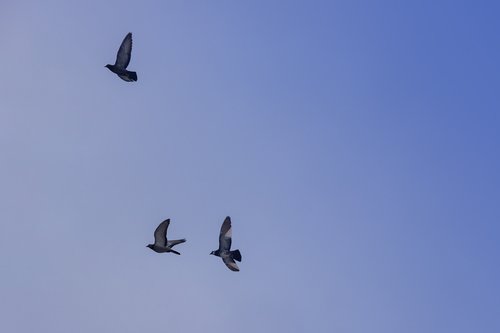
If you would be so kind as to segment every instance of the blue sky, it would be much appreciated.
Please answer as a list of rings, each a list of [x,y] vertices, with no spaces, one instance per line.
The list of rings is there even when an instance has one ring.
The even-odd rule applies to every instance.
[[[271,332],[498,332],[500,328],[499,208],[500,130],[498,15],[499,5],[492,1],[237,1],[80,1],[3,1],[0,5],[0,37],[2,69],[0,84],[0,263],[0,329],[6,332],[134,332],[155,330],[185,332]],[[220,225],[227,214],[233,219],[233,244],[243,255],[239,273],[230,272],[219,259],[208,254],[216,248]],[[121,40],[130,31],[135,36],[130,69],[138,72],[138,83],[125,83],[103,66],[113,62]],[[152,241],[155,226],[169,216],[172,220],[168,235],[189,240],[178,246],[181,256],[155,254],[144,246]]]

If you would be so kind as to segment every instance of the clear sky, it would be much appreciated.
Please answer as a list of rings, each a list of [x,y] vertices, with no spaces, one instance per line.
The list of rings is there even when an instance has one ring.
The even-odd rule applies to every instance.
[[[500,81],[499,4],[495,1],[33,1],[3,0],[0,4],[0,331],[12,333],[163,332],[308,332],[387,333],[500,332]],[[243,257],[239,273],[230,272],[219,259],[208,254],[217,247],[219,228],[226,214],[233,219],[233,247],[241,250]],[[113,62],[120,43],[127,32],[133,32],[134,46],[129,69],[138,71],[138,83],[125,83],[103,66]],[[169,236],[188,240],[177,248],[183,255],[157,254],[146,248],[158,223],[171,217]]]

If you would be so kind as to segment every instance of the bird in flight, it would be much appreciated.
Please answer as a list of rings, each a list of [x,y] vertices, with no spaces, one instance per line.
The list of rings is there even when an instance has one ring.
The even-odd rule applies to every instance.
[[[128,82],[137,81],[137,76],[136,72],[126,70],[131,58],[132,44],[132,33],[128,33],[122,42],[117,54],[116,60],[114,65],[108,64],[105,67],[111,71],[116,74],[123,80]]]
[[[186,242],[186,239],[172,240],[167,240],[166,236],[168,227],[170,223],[170,219],[166,219],[166,220],[159,224],[154,233],[154,237],[155,239],[154,244],[149,244],[146,246],[158,253],[172,252],[180,256],[180,253],[172,249],[175,245]]]
[[[228,215],[224,221],[221,227],[219,238],[219,249],[211,252],[210,254],[217,256],[222,258],[222,260],[230,270],[235,271],[239,271],[239,269],[235,261],[235,260],[241,262],[242,257],[240,251],[238,250],[231,251],[232,233],[231,219]]]

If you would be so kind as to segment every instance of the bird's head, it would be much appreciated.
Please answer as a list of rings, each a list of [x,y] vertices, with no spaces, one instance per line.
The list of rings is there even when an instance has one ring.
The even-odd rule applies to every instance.
[[[105,65],[105,67],[109,69],[113,66],[111,64],[109,64]]]
[[[149,244],[145,247],[147,247],[151,249],[153,249],[153,244]]]
[[[217,251],[213,251],[209,254],[211,255],[215,255],[215,252]]]

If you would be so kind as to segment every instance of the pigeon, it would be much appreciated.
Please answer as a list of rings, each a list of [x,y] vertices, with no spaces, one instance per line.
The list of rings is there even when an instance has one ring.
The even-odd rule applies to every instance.
[[[126,69],[129,63],[131,58],[132,42],[132,33],[128,33],[122,42],[117,54],[116,60],[114,65],[108,64],[105,67],[111,71],[119,76],[123,80],[128,82],[137,81],[137,76],[136,72],[128,71]]]
[[[227,216],[224,221],[221,227],[219,238],[219,249],[211,252],[210,254],[217,256],[222,258],[222,260],[230,270],[235,271],[240,271],[235,261],[236,260],[241,262],[242,257],[240,251],[236,250],[232,251],[230,250],[231,246],[232,231],[231,220],[229,216]]]
[[[167,219],[161,223],[155,230],[154,235],[155,240],[154,244],[149,244],[146,246],[158,253],[172,252],[180,256],[180,253],[172,249],[172,247],[178,244],[186,242],[186,239],[172,240],[167,240],[166,236],[168,227],[170,223],[170,219]]]

